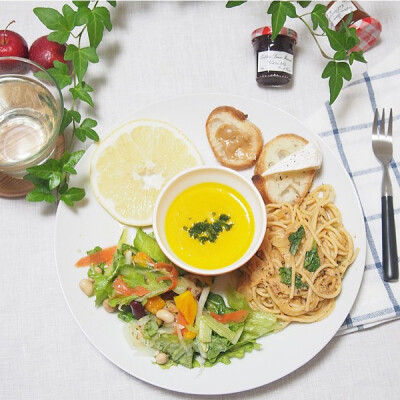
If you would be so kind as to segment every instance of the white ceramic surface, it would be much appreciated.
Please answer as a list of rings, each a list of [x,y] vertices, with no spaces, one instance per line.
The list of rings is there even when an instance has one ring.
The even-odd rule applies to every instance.
[[[343,166],[323,141],[316,136],[302,123],[285,112],[262,102],[242,97],[219,94],[203,94],[176,98],[147,107],[124,119],[152,118],[166,121],[181,129],[196,145],[207,165],[218,165],[206,139],[205,122],[210,112],[217,106],[228,105],[238,108],[249,115],[249,119],[260,127],[266,141],[281,133],[293,132],[318,143],[323,153],[323,164],[312,185],[328,183],[333,185],[336,191],[336,203],[342,213],[345,226],[353,237],[355,245],[361,250],[354,263],[346,273],[342,290],[332,314],[321,322],[310,324],[291,324],[280,333],[267,336],[259,340],[262,345],[261,350],[248,354],[242,359],[234,359],[230,365],[219,364],[209,369],[187,369],[180,367],[164,370],[153,364],[149,355],[131,347],[124,336],[123,323],[116,316],[95,308],[93,299],[89,299],[80,291],[78,283],[86,274],[86,270],[75,268],[73,263],[96,245],[106,247],[117,243],[123,227],[116,221],[96,202],[89,183],[89,165],[94,146],[90,148],[77,166],[78,175],[71,178],[71,185],[83,186],[88,194],[80,205],[72,208],[60,203],[57,214],[55,242],[55,251],[58,275],[65,298],[77,322],[87,337],[100,352],[116,365],[137,378],[157,386],[179,392],[198,394],[224,394],[244,391],[270,383],[290,373],[306,363],[324,348],[335,334],[345,319],[355,300],[361,283],[365,261],[366,241],[363,216],[360,204],[352,183]],[[243,176],[251,178],[252,169],[242,171]],[[134,229],[129,232],[134,236]]]
[[[243,265],[253,256],[260,246],[264,237],[266,228],[267,220],[266,212],[264,203],[260,194],[251,181],[244,177],[236,171],[223,167],[216,167],[202,166],[190,169],[179,174],[168,182],[159,195],[156,202],[153,219],[153,227],[156,239],[164,253],[170,260],[183,269],[192,273],[204,275],[219,275],[231,272]],[[253,238],[249,247],[245,253],[235,262],[225,267],[214,270],[204,270],[188,264],[179,258],[173,251],[168,243],[165,232],[165,221],[167,212],[173,200],[186,189],[190,187],[205,182],[215,182],[227,185],[241,193],[248,203],[253,213],[255,228]]]

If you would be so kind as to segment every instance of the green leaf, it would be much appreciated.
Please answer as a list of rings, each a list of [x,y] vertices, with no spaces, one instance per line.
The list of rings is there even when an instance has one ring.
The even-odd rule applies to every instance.
[[[57,31],[59,30],[63,31],[64,30],[68,30],[67,22],[65,20],[64,16],[54,9],[50,8],[37,7],[32,10],[39,19],[48,29]]]
[[[91,11],[89,8],[85,7],[80,7],[76,12],[75,21],[75,25],[78,26],[84,25],[88,22],[89,18],[90,13],[91,15]]]
[[[347,43],[347,36],[346,32],[337,32],[330,29],[326,29],[325,32],[327,36],[332,49],[338,51],[344,50],[348,50]]]
[[[341,50],[341,51],[336,52],[334,56],[334,59],[337,60],[343,60],[347,59],[347,52],[345,50]]]
[[[347,37],[345,33],[343,32],[340,33],[332,30],[328,29],[325,31],[332,49],[337,51],[346,50],[346,43]]]
[[[24,180],[27,180],[33,183],[35,187],[41,190],[42,191],[46,191],[50,193],[51,191],[49,190],[48,181],[44,179],[38,177],[32,174],[28,174],[23,177]]]
[[[98,56],[96,52],[96,49],[91,47],[80,48],[80,53],[85,56],[87,60],[92,63],[97,63],[99,60]]]
[[[82,200],[85,196],[85,189],[73,187],[68,189],[65,193],[61,195],[60,199],[66,204],[70,206],[74,206],[74,202]]]
[[[60,129],[60,133],[63,133],[68,126],[74,121],[79,123],[81,119],[81,117],[80,113],[74,110],[68,110],[64,108],[63,118],[61,124]]]
[[[357,52],[351,52],[349,56],[349,60],[350,64],[352,64],[354,60],[359,62],[366,63],[368,62],[364,59],[363,51],[361,50]]]
[[[66,30],[57,30],[59,31],[54,31],[47,35],[47,39],[50,41],[56,42],[60,44],[65,44],[69,38],[70,34],[70,31]]]
[[[312,2],[310,1],[297,1],[297,2],[301,7],[305,8]]]
[[[311,13],[311,20],[313,24],[313,30],[316,30],[319,26],[323,31],[327,30],[329,25],[328,20],[325,14],[326,14],[326,6],[325,6],[321,4],[316,4],[314,8]]]
[[[81,119],[81,115],[78,111],[74,110],[70,110],[69,112],[71,115],[73,120],[76,122],[80,123]]]
[[[75,169],[74,168],[79,161],[81,159],[85,152],[84,150],[80,150],[72,153],[70,153],[67,151],[65,152],[60,160],[62,170],[63,170],[71,174],[76,175],[77,173]]]
[[[68,189],[68,184],[64,182],[59,188],[58,190],[60,195],[64,194]]]
[[[274,40],[284,25],[287,17],[293,18],[297,17],[295,5],[289,2],[285,1],[273,1],[270,5],[267,11],[268,14],[271,14],[272,26],[273,33],[272,36],[272,40]]]
[[[31,202],[37,202],[46,201],[46,202],[50,203],[54,202],[56,198],[55,197],[51,192],[47,192],[42,190],[38,188],[35,188],[29,192],[26,197],[27,200]]]
[[[27,172],[38,177],[42,179],[48,180],[48,186],[49,190],[52,190],[58,186],[61,182],[61,169],[59,161],[55,159],[48,159],[46,162],[40,165],[28,168],[27,167]]]
[[[75,26],[75,20],[76,12],[67,4],[66,4],[62,7],[62,11],[64,18],[66,26],[70,32]]]
[[[289,250],[292,255],[296,254],[300,246],[301,242],[305,235],[305,231],[303,225],[301,225],[296,232],[293,233],[288,236],[288,239],[290,243],[290,247]]]
[[[360,43],[360,40],[358,36],[357,37],[357,32],[356,28],[347,28],[347,26],[345,31],[347,36],[347,47],[349,50],[351,49]]]
[[[349,26],[353,20],[353,12],[350,12],[347,17],[346,20],[341,21],[338,31],[340,32],[344,31],[349,28]]]
[[[342,62],[330,61],[325,68],[322,74],[323,79],[329,78],[330,98],[330,104],[333,104],[340,92],[343,86],[343,79],[350,80],[352,75],[350,67],[346,62]]]
[[[281,267],[279,270],[281,283],[291,286],[292,280],[292,268],[290,267]],[[295,276],[295,287],[298,289],[307,289],[308,285],[304,282],[302,280],[300,275],[296,273]]]
[[[104,28],[104,24],[102,18],[96,14],[93,10],[88,17],[87,27],[87,31],[89,39],[90,45],[91,47],[96,48],[100,43],[103,37]]]
[[[107,1],[107,3],[109,3],[112,7],[116,7],[117,3],[116,1]]]
[[[243,1],[228,1],[226,4],[226,8],[233,8],[241,5],[247,2],[247,0]]]
[[[74,1],[72,2],[76,7],[81,8],[87,8],[89,6],[90,2],[91,1]]]
[[[108,9],[105,7],[97,7],[93,9],[92,14],[96,16],[101,19],[105,27],[108,31],[111,31],[112,30],[112,26],[110,13]]]
[[[72,117],[69,111],[65,108],[64,107],[64,111],[62,121],[60,127],[60,134],[64,132],[67,127],[72,123]]]
[[[87,103],[94,108],[94,104],[92,98],[88,92],[92,92],[93,90],[94,89],[83,81],[79,83],[78,84],[75,88],[71,88],[70,91],[71,92],[74,99],[78,99],[78,98]]]
[[[86,47],[80,49],[74,45],[71,44],[67,46],[64,56],[65,60],[72,60],[77,77],[79,82],[81,82],[87,70],[89,62],[96,63],[99,61],[98,57],[94,48],[90,47]]]
[[[315,240],[314,240],[312,249],[306,252],[304,260],[304,268],[311,272],[315,272],[320,266],[320,259],[319,257],[317,244]]]
[[[69,69],[68,65],[57,60],[55,60],[54,63],[54,67],[47,70],[53,76],[60,88],[61,89],[72,84],[72,79],[69,73]]]
[[[99,140],[99,136],[97,134],[92,128],[96,126],[97,126],[97,122],[95,120],[88,118],[87,117],[75,131],[75,134],[78,139],[83,142],[88,138],[89,138],[97,142]]]

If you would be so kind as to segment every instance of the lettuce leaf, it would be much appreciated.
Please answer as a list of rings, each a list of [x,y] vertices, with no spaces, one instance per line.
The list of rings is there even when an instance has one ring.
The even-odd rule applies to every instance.
[[[105,270],[104,274],[97,274],[92,271],[91,276],[94,280],[94,293],[96,298],[95,303],[97,307],[101,305],[103,301],[113,293],[112,283],[115,278],[118,274],[125,262],[125,257],[121,250],[117,249],[116,253],[114,255],[113,261],[111,265]]]
[[[141,229],[137,227],[136,235],[134,241],[134,246],[138,251],[146,253],[150,257],[157,262],[169,262],[168,258],[164,254],[158,245],[155,239],[152,235],[147,234]]]
[[[272,314],[265,313],[260,311],[253,311],[249,313],[249,314],[245,322],[244,329],[239,342],[243,341],[254,340],[274,331],[279,329],[280,325],[277,321],[276,317]]]
[[[204,364],[207,367],[211,367],[220,362],[226,364],[230,364],[232,358],[243,358],[246,352],[250,352],[260,349],[261,345],[254,341],[243,341],[245,342],[240,342],[235,345],[233,345],[226,349],[226,351],[222,352],[216,357],[212,359],[207,358]]]
[[[185,346],[180,340],[177,335],[162,334],[154,336],[150,346],[169,355],[171,360],[176,363],[184,366],[189,368],[193,368],[194,364],[193,340],[184,339]]]
[[[208,311],[213,312],[219,315],[235,311],[234,309],[227,307],[223,298],[223,297],[217,294],[210,292],[207,298],[206,302],[205,307]]]

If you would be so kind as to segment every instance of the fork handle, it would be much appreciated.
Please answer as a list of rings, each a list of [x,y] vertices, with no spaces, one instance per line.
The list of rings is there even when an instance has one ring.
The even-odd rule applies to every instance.
[[[396,281],[399,277],[398,258],[397,249],[396,234],[393,205],[393,196],[381,196],[382,216],[382,235],[383,257],[383,266],[384,280],[388,282]]]

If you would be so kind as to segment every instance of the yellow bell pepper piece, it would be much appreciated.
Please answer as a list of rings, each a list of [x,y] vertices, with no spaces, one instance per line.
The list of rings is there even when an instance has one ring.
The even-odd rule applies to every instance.
[[[145,253],[141,252],[138,252],[137,254],[132,257],[134,264],[142,267],[146,267],[149,265],[153,265],[154,263],[152,259]]]
[[[175,297],[174,300],[177,308],[182,314],[186,320],[188,324],[192,326],[194,323],[198,308],[198,304],[192,293],[188,290],[183,293]]]
[[[165,302],[160,296],[155,296],[148,299],[145,305],[145,309],[153,314],[154,314],[158,313],[156,312],[164,308],[166,303]]]
[[[194,339],[196,336],[197,335],[196,332],[192,331],[188,331],[190,330],[186,331],[183,335],[184,338],[189,339]]]

